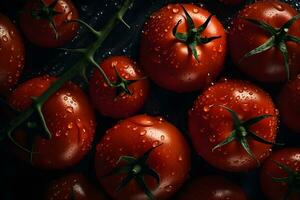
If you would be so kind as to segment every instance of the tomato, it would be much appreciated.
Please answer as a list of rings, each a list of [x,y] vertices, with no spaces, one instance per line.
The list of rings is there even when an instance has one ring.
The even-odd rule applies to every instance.
[[[48,188],[46,192],[46,200],[103,200],[105,199],[99,192],[96,188],[92,186],[86,178],[81,174],[73,173],[56,180],[51,183]]]
[[[287,39],[286,34],[290,35],[294,37],[300,37],[300,20],[297,20],[288,28],[279,29],[287,22],[297,15],[297,11],[288,4],[278,1],[259,1],[244,8],[234,20],[229,35],[229,43],[230,53],[234,63],[243,72],[254,79],[265,82],[278,82],[285,81],[288,77],[289,74],[291,78],[295,77],[300,71],[300,45]],[[272,36],[270,32],[246,20],[245,18],[255,20],[259,20],[270,25],[271,26],[276,29],[275,31],[278,36]],[[267,42],[268,40],[272,46],[260,53],[244,58],[246,54]],[[287,65],[285,63],[283,54],[280,50],[280,45],[284,52],[288,52],[287,59]],[[286,69],[288,66],[290,72]],[[274,39],[274,41],[269,41]]]
[[[7,94],[9,91],[17,82],[23,69],[24,63],[24,59],[25,55],[23,42],[21,37],[17,29],[13,23],[4,15],[0,14],[0,94]]]
[[[298,77],[287,84],[284,87],[281,91],[278,98],[278,106],[281,116],[283,123],[290,129],[295,132],[300,133],[300,126],[299,122],[300,118],[300,76],[298,76]]]
[[[166,199],[176,192],[186,179],[190,168],[190,153],[188,145],[178,129],[166,121],[159,117],[154,117],[146,115],[138,115],[121,121],[112,128],[107,131],[97,146],[95,162],[95,167],[97,176],[100,182],[103,187],[113,199],[120,199],[124,200],[129,199],[147,199],[152,194],[155,199]],[[111,172],[120,167],[130,167],[119,174]],[[121,184],[122,180],[131,175],[135,181],[130,178],[128,184]],[[147,197],[143,192],[148,193]]]
[[[228,199],[233,200],[247,200],[247,198],[245,192],[239,186],[231,182],[220,176],[207,176],[205,177],[204,177],[193,180],[183,189],[178,198],[178,200],[198,200],[200,196],[202,198],[200,199],[211,200],[224,200]]]
[[[297,200],[300,198],[299,187],[299,182],[300,172],[299,168],[300,162],[300,148],[285,148],[274,153],[266,160],[261,171],[261,186],[262,190],[266,197],[270,200],[281,200],[285,197],[289,200]],[[289,184],[287,178],[289,178]]]
[[[154,82],[163,88],[177,92],[188,92],[197,90],[203,88],[214,79],[220,72],[224,64],[226,53],[226,35],[223,27],[216,17],[210,18],[211,14],[206,10],[195,5],[191,4],[170,4],[153,13],[149,20],[145,24],[142,33],[140,47],[140,62],[146,73]],[[184,7],[187,11],[185,14]]]
[[[238,5],[245,2],[245,0],[218,0],[221,2],[227,5]]]
[[[20,26],[22,30],[28,39],[33,43],[38,46],[50,48],[55,47],[59,47],[72,40],[76,36],[78,28],[78,23],[68,23],[67,21],[78,19],[78,13],[76,8],[73,4],[71,0],[29,0],[25,5],[23,9],[24,10],[20,16]]]
[[[103,115],[115,118],[122,118],[127,117],[135,113],[143,106],[147,99],[149,94],[149,84],[144,74],[134,61],[124,56],[113,56],[104,60],[100,65],[103,69],[105,73],[112,83],[119,84],[123,83],[127,85],[129,92],[128,94],[120,88],[116,87],[109,87],[105,81],[102,75],[97,69],[94,73],[90,81],[89,88],[91,98],[97,110]]]
[[[93,111],[88,100],[80,87],[72,83],[67,83],[57,92],[46,101],[42,108],[42,112],[44,116],[47,126],[52,136],[52,139],[46,139],[43,135],[43,131],[29,128],[30,123],[27,123],[29,131],[19,130],[14,133],[14,137],[17,142],[28,149],[31,149],[25,144],[30,144],[32,141],[32,151],[37,153],[33,153],[31,162],[33,166],[44,169],[62,169],[78,163],[87,153],[91,146],[95,131],[95,121]],[[56,80],[56,78],[45,76],[42,77],[34,78],[22,84],[10,95],[9,100],[10,105],[16,110],[21,111],[29,107],[32,103],[32,97],[39,96],[48,89],[51,84]],[[16,147],[16,153],[24,159],[29,160],[30,158],[30,154]],[[35,118],[35,121],[28,121],[32,123],[37,121]]]
[[[203,157],[210,164],[217,168],[228,171],[246,171],[258,166],[258,162],[263,160],[268,157],[271,150],[271,145],[274,141],[277,134],[278,119],[278,111],[276,110],[271,98],[267,93],[253,84],[239,80],[225,80],[227,81],[217,83],[206,90],[198,97],[189,113],[188,125],[191,138],[195,148],[199,155]]]

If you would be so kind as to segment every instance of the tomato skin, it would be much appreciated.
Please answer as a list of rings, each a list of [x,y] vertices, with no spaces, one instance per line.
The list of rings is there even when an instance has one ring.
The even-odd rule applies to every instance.
[[[73,200],[71,195],[75,195],[73,197],[77,200],[103,200],[105,199],[97,190],[82,174],[74,173],[73,174],[69,174],[54,181],[49,186],[46,192],[45,199],[48,200]]]
[[[245,192],[237,185],[220,176],[208,176],[200,178],[199,178],[192,181],[183,189],[178,198],[175,199],[180,200],[199,200],[199,196],[201,199],[210,200],[224,200],[228,199],[233,200],[247,200],[247,198]]]
[[[272,177],[279,178],[287,177],[287,174],[272,161],[276,161],[287,166],[294,171],[299,173],[300,157],[300,149],[298,148],[286,148],[275,152],[265,161],[261,171],[261,186],[262,190],[265,195],[266,198],[270,200],[282,200],[287,191],[288,188],[286,184],[282,183],[277,183],[272,180]],[[297,194],[294,193],[287,199],[292,200],[298,200],[300,197],[299,193]]]
[[[122,78],[129,80],[139,80],[129,85],[128,89],[132,92],[132,95],[128,95],[122,92],[119,96],[116,96],[116,88],[112,88],[108,86],[105,82],[103,77],[97,69],[90,80],[89,89],[90,96],[95,107],[102,115],[107,116],[114,118],[124,118],[129,116],[137,112],[143,106],[147,99],[149,95],[149,83],[147,79],[141,79],[145,77],[145,76],[135,62],[129,58],[124,56],[113,56],[104,60],[100,65],[108,77],[112,82],[117,82],[117,75],[115,70],[115,66]]]
[[[97,148],[95,163],[96,174],[100,182],[103,187],[113,199],[132,200],[145,200],[149,198],[143,192],[134,180],[116,194],[115,190],[126,174],[115,175],[103,178],[102,177],[110,172],[116,167],[116,163],[121,156],[127,155],[136,157],[140,156],[151,148],[157,146],[161,143],[163,144],[156,148],[150,155],[147,164],[159,174],[160,178],[160,184],[157,188],[157,184],[153,178],[149,176],[145,176],[145,180],[149,187],[152,191],[156,199],[166,199],[176,192],[186,179],[190,168],[190,153],[188,145],[178,129],[169,123],[158,117],[154,117],[146,115],[138,115],[124,120],[120,122],[112,128],[108,130],[98,145]]]
[[[297,133],[300,133],[300,123],[299,125],[300,117],[300,76],[297,77],[297,78],[291,81],[284,86],[280,93],[278,97],[278,101],[277,102],[279,110],[280,111],[282,120],[285,125],[291,130]]]
[[[43,113],[49,130],[52,134],[52,138],[48,140],[42,137],[41,134],[36,131],[32,131],[31,133],[20,130],[16,131],[14,134],[15,139],[22,145],[28,144],[30,136],[33,134],[35,136],[33,146],[33,151],[39,153],[33,154],[32,163],[33,166],[44,169],[63,169],[79,162],[86,154],[91,147],[91,145],[95,131],[95,119],[93,111],[88,100],[80,87],[72,83],[67,83],[62,88],[46,101],[42,108]],[[13,108],[21,111],[29,107],[32,103],[31,97],[38,96],[45,92],[50,85],[57,79],[53,77],[44,76],[32,79],[20,85],[9,97],[8,101]],[[14,146],[16,150],[17,155],[26,160],[29,160],[29,154]]]
[[[249,156],[242,146],[239,141],[235,140],[228,144],[213,151],[212,150],[215,146],[223,141],[230,135],[233,130],[233,124],[231,116],[227,110],[217,106],[222,105],[234,110],[242,121],[265,114],[273,115],[263,120],[252,126],[250,130],[258,135],[268,141],[274,142],[277,133],[278,119],[278,114],[270,96],[260,88],[250,83],[239,80],[226,80],[228,81],[218,83],[210,87],[206,90],[198,97],[189,113],[188,125],[191,138],[197,153],[205,159],[210,164],[217,168],[227,171],[232,171],[236,172],[247,171],[257,167],[257,162]],[[261,161],[268,157],[271,150],[271,146],[256,141],[248,136],[248,141],[250,148],[257,159]]]
[[[177,40],[172,33],[173,28],[179,20],[182,20],[178,28],[178,32],[183,33],[188,31],[185,14],[181,6],[184,6],[194,21],[196,27],[202,25],[209,16],[209,12],[193,4],[171,4],[162,8],[153,14],[145,24],[142,32],[140,52],[140,61],[147,75],[157,84],[163,88],[177,92],[188,92],[197,90],[203,88],[209,83],[215,79],[222,69],[224,64],[226,53],[226,35],[223,27],[216,17],[212,18],[207,28],[202,34],[203,37],[221,36],[221,38],[214,40],[208,44],[200,45],[196,47],[199,57],[199,63],[194,57],[191,51],[187,45]]]
[[[25,52],[23,42],[20,34],[14,24],[5,16],[0,13],[0,71],[0,94],[5,95],[8,93],[17,82],[19,78],[24,66],[24,62]]]
[[[264,82],[281,82],[287,79],[283,56],[278,48],[272,48],[262,53],[246,58],[240,62],[240,59],[247,53],[266,42],[271,36],[270,34],[258,27],[241,18],[249,18],[263,21],[276,28],[280,28],[283,24],[289,20],[294,16],[297,15],[297,11],[289,5],[285,3],[277,1],[260,1],[245,7],[234,20],[229,35],[229,47],[231,56],[236,66],[243,72],[254,79]],[[290,64],[289,65],[291,78],[295,77],[300,71],[300,45],[290,42],[286,42],[289,55]],[[297,20],[291,27],[288,32],[292,36],[300,37],[300,20]]]
[[[58,47],[62,46],[73,39],[76,36],[78,28],[79,27],[77,23],[67,23],[66,21],[78,19],[78,13],[76,8],[73,4],[71,0],[58,0],[57,4],[54,9],[56,11],[61,13],[53,17],[54,22],[56,26],[56,28],[58,35],[57,39],[53,29],[50,25],[48,19],[37,19],[32,16],[30,11],[39,9],[41,5],[39,0],[29,0],[22,9],[29,12],[23,12],[20,17],[20,26],[22,30],[26,36],[30,41],[36,45],[47,48],[51,48]],[[49,5],[56,0],[43,0],[46,5]]]

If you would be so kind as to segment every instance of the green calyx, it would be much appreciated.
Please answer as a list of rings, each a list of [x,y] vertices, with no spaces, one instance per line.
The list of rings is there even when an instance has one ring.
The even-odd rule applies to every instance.
[[[291,194],[295,192],[300,193],[300,173],[293,170],[289,167],[285,165],[274,160],[272,160],[276,166],[283,170],[287,175],[286,177],[279,178],[275,177],[271,177],[274,182],[279,183],[283,183],[287,184],[288,188],[287,192],[286,193],[282,199],[284,200],[288,200]]]
[[[55,34],[56,39],[58,39],[59,35],[57,31],[56,25],[54,19],[55,16],[61,14],[61,12],[57,12],[55,9],[55,7],[57,4],[59,0],[54,0],[51,4],[47,6],[43,0],[40,0],[40,4],[41,4],[40,8],[36,10],[32,10],[31,13],[32,16],[37,19],[45,19],[49,21],[49,24],[51,28]]]
[[[147,161],[151,153],[157,148],[163,144],[159,145],[151,148],[138,158],[137,158],[130,156],[121,156],[118,161],[117,164],[118,164],[122,161],[126,162],[127,163],[125,166],[117,167],[114,169],[108,174],[101,178],[109,177],[107,176],[109,176],[121,174],[125,174],[127,175],[121,182],[118,186],[115,191],[117,192],[128,185],[133,179],[137,184],[140,187],[150,200],[155,200],[155,198],[151,191],[147,185],[144,178],[146,174],[147,175],[154,178],[159,186],[160,182],[160,177],[157,172],[148,166]]]
[[[116,25],[120,22],[124,23],[123,17],[133,2],[135,0],[124,0],[123,4],[120,7],[117,11],[108,21],[100,31],[94,29],[84,22],[80,20],[73,20],[68,23],[79,23],[87,28],[96,37],[95,41],[90,44],[85,48],[77,49],[62,49],[74,53],[78,53],[82,54],[79,60],[72,66],[59,75],[56,81],[41,95],[37,97],[32,97],[33,102],[31,106],[23,111],[15,113],[15,117],[7,124],[3,124],[3,127],[0,127],[0,142],[7,138],[13,142],[18,147],[31,155],[35,152],[22,146],[16,142],[13,136],[14,131],[19,128],[24,128],[22,127],[33,129],[38,128],[42,128],[44,135],[47,139],[51,139],[52,136],[47,126],[42,110],[42,108],[45,102],[60,89],[63,85],[77,76],[81,76],[82,78],[87,79],[86,76],[87,66],[91,65],[97,69],[98,69],[105,79],[105,82],[109,85],[113,85],[107,77],[104,71],[97,63],[94,59],[95,54],[109,35]],[[37,127],[36,126],[37,124],[42,125]],[[127,85],[131,83],[128,81]],[[52,5],[53,9],[55,7]]]
[[[111,83],[109,86],[110,87],[116,88],[116,97],[123,93],[127,94],[128,95],[133,95],[133,94],[129,89],[129,85],[130,85],[140,80],[146,79],[146,77],[143,77],[139,79],[131,80],[127,80],[121,76],[121,75],[115,65],[114,68],[117,76],[117,78],[116,82]]]
[[[288,34],[288,32],[291,26],[299,19],[300,19],[300,14],[298,14],[288,21],[280,28],[275,28],[268,24],[262,21],[256,20],[255,19],[243,18],[247,21],[255,25],[268,32],[271,36],[265,43],[258,47],[252,50],[243,56],[243,58],[239,61],[241,62],[246,58],[250,57],[257,54],[264,52],[274,47],[280,50],[281,53],[284,59],[284,62],[286,74],[286,80],[290,80],[289,56],[288,50],[286,44],[288,41],[300,44],[300,38]]]
[[[173,29],[173,34],[176,39],[186,44],[192,52],[195,59],[199,62],[199,57],[196,48],[197,46],[202,44],[206,44],[212,41],[221,37],[222,36],[208,37],[210,38],[205,37],[201,37],[201,33],[206,29],[213,16],[214,15],[210,15],[204,23],[197,28],[196,28],[192,18],[183,6],[181,6],[186,16],[186,19],[188,27],[188,32],[186,33],[180,33],[177,31],[178,27],[181,22],[181,20],[179,20]]]
[[[234,126],[234,128],[230,135],[223,141],[217,145],[211,150],[214,151],[219,148],[228,144],[235,140],[239,141],[243,148],[249,155],[251,157],[259,164],[259,162],[253,153],[249,145],[248,141],[248,137],[250,137],[258,142],[270,145],[284,145],[282,144],[274,143],[266,140],[259,136],[255,133],[250,130],[252,125],[256,124],[264,119],[271,117],[273,115],[262,115],[249,119],[245,121],[241,121],[238,116],[236,112],[229,108],[225,106],[218,106],[224,109],[230,113]]]

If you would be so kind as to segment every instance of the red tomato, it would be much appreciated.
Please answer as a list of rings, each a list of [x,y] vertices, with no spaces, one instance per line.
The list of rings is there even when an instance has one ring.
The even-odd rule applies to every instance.
[[[237,185],[231,182],[220,176],[206,176],[208,177],[203,177],[199,179],[194,180],[185,187],[180,194],[178,200],[199,200],[199,197],[204,200],[247,200],[247,198],[245,192]]]
[[[99,112],[104,115],[115,118],[122,118],[127,117],[135,113],[143,106],[147,99],[149,94],[149,84],[144,74],[137,65],[136,63],[127,57],[123,56],[113,56],[104,60],[100,65],[103,69],[110,81],[114,83],[121,83],[121,81],[116,74],[119,74],[124,81],[123,82],[128,85],[128,88],[131,94],[126,94],[121,88],[109,87],[106,83],[101,73],[97,69],[94,73],[90,81],[89,88],[91,98],[93,103]],[[129,81],[137,81],[131,83]],[[121,93],[117,94],[119,90]]]
[[[288,21],[297,14],[297,11],[288,4],[278,1],[260,1],[246,7],[246,8],[242,10],[234,20],[230,31],[229,38],[230,53],[234,63],[238,66],[238,68],[246,74],[257,80],[267,82],[278,82],[287,80],[287,75],[285,67],[284,58],[278,47],[274,47],[261,53],[242,59],[247,53],[263,44],[267,42],[272,35],[263,29],[245,20],[245,18],[260,20],[270,25],[275,28],[280,28]],[[295,77],[300,71],[300,45],[296,43],[288,41],[285,42],[289,56],[289,68],[291,77]],[[288,34],[293,36],[300,37],[300,20],[298,20],[288,29]]]
[[[216,17],[212,17],[207,26],[201,33],[197,34],[195,31],[206,22],[211,14],[206,10],[195,5],[191,4],[170,4],[155,12],[145,24],[142,32],[140,54],[140,61],[145,70],[146,74],[157,84],[163,88],[177,92],[188,92],[197,90],[204,87],[213,80],[220,72],[224,64],[226,53],[226,35],[223,27]],[[186,41],[181,40],[174,36],[173,29],[179,22],[177,33],[187,37]],[[188,17],[181,6],[184,6],[194,23],[195,28],[189,28]],[[203,42],[198,42],[195,40],[202,41],[212,37],[221,37],[207,43]],[[189,32],[191,34],[185,34]]]
[[[78,13],[76,8],[73,4],[71,0],[29,0],[24,7],[22,13],[20,17],[20,25],[22,30],[28,39],[33,43],[39,46],[48,48],[61,46],[70,41],[76,36],[78,28],[78,23],[69,23],[66,21],[78,19]],[[40,3],[44,1],[44,4]]]
[[[300,76],[297,77],[297,78],[287,84],[281,91],[279,95],[278,102],[278,106],[281,116],[283,123],[290,129],[295,132],[300,133],[300,123],[299,125],[300,117]]]
[[[189,131],[195,148],[199,155],[203,157],[210,164],[217,168],[228,171],[247,171],[258,166],[257,161],[262,161],[269,156],[271,149],[271,145],[258,142],[262,139],[270,142],[274,142],[277,132],[278,119],[277,118],[277,112],[269,95],[261,89],[247,82],[236,80],[229,80],[224,82],[220,82],[209,88],[202,93],[195,102],[193,107],[189,113]],[[231,141],[218,148],[215,147],[231,137],[234,132],[235,130],[236,136]],[[224,106],[234,112],[240,124],[236,125],[230,112]],[[264,117],[255,123],[249,123],[247,121],[265,115],[270,115],[272,116]],[[249,150],[253,153],[251,157],[242,144],[249,146]]]
[[[52,139],[46,139],[41,136],[42,135],[41,131],[33,130],[29,133],[22,130],[16,132],[14,136],[18,143],[24,146],[30,143],[31,136],[33,141],[32,151],[37,153],[32,154],[32,164],[38,168],[49,169],[62,169],[78,163],[87,153],[91,146],[95,131],[95,121],[93,111],[88,100],[80,87],[72,83],[68,83],[46,101],[42,108],[42,111],[49,130],[52,135]],[[32,79],[20,85],[9,97],[9,102],[13,108],[21,111],[29,107],[32,103],[31,97],[39,96],[49,88],[49,87],[56,79],[52,77],[47,77],[45,76]],[[16,151],[22,158],[29,159],[30,154],[18,148]]]
[[[268,200],[283,200],[290,188],[290,193],[286,199],[291,200],[296,200],[300,199],[299,189],[300,163],[300,148],[285,148],[274,153],[266,160],[261,171],[261,184],[262,190]],[[289,177],[291,182],[287,183],[287,177]],[[282,182],[278,180],[282,178]],[[287,173],[288,169],[291,172]]]
[[[175,127],[161,118],[144,115],[139,115],[127,119],[120,122],[112,128],[108,130],[100,142],[97,146],[97,150],[95,164],[96,174],[101,184],[111,197],[124,200],[131,199],[149,199],[135,180],[131,180],[127,185],[117,192],[116,191],[123,178],[135,171],[136,173],[135,177],[140,177],[144,178],[146,184],[156,199],[166,199],[176,192],[186,179],[190,168],[190,153],[188,145],[179,130]],[[117,167],[123,167],[129,164],[122,159],[120,163],[118,160],[123,156],[129,156],[136,159],[141,157],[152,148],[153,148],[145,162],[133,164],[134,169],[130,168],[130,172],[107,176],[111,171]],[[161,179],[159,185],[154,178],[145,172],[150,169],[155,171]]]
[[[48,188],[45,196],[46,196],[45,200],[103,200],[105,199],[99,192],[83,175],[79,174],[70,174],[68,175],[63,177],[57,180],[53,181],[53,182]]]
[[[23,69],[24,63],[24,59],[25,53],[22,39],[19,33],[14,24],[4,15],[0,14],[0,94],[7,94],[8,92],[17,82]]]

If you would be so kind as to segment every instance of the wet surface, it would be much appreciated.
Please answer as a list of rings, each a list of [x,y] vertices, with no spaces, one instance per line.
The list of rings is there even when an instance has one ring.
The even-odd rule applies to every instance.
[[[18,161],[8,153],[0,153],[0,199],[41,199],[45,186],[54,178],[60,177],[67,172],[82,172],[96,185],[100,188],[95,177],[94,168],[94,162],[95,144],[92,150],[78,165],[66,170],[60,171],[48,172],[34,169],[27,165]],[[98,61],[110,55],[127,55],[138,60],[139,39],[143,23],[151,13],[169,2],[175,2],[177,1],[157,0],[137,0],[125,16],[125,21],[132,26],[130,30],[120,23],[114,30],[97,54],[95,59]],[[188,141],[186,125],[187,121],[187,111],[192,105],[195,98],[199,95],[200,91],[182,95],[166,91],[151,83],[151,96],[140,113],[147,113],[153,115],[160,115],[178,127],[185,135]],[[58,74],[76,62],[80,57],[60,50],[54,49],[48,50],[39,48],[32,45],[26,40],[26,59],[25,72],[21,79],[24,80],[41,74],[48,73],[54,75]],[[259,169],[253,170],[246,174],[240,173],[233,174],[222,172],[211,167],[198,156],[193,155],[191,176],[209,174],[220,174],[225,176],[239,184],[242,185],[251,199],[263,199],[259,185]],[[96,28],[102,27],[122,1],[120,0],[73,0],[78,9],[82,20],[86,21],[92,26]],[[184,2],[193,2],[206,8],[220,19],[226,29],[230,26],[230,21],[240,7],[229,7],[219,3],[215,0],[208,0],[202,3],[188,0]],[[289,146],[299,146],[300,137],[290,132],[284,127],[280,127],[279,141],[283,141]],[[89,42],[93,41],[93,37],[83,28],[81,28],[78,35],[68,47],[85,47]],[[17,15],[18,5],[8,6],[13,1],[1,0],[0,6],[0,10],[12,19],[17,19]],[[94,144],[98,143],[99,139],[106,129],[112,126],[116,121],[98,116],[98,126],[97,134]],[[230,59],[227,59],[225,70],[222,76],[246,79],[234,68]],[[272,94],[271,95],[275,98],[280,85],[268,85],[256,83]],[[299,10],[300,10],[300,3],[296,0],[285,0]],[[6,152],[2,145],[0,148],[0,152]]]

